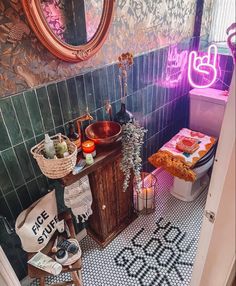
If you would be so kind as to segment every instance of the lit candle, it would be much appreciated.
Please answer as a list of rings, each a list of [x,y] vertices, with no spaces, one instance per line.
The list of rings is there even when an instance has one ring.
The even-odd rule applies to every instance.
[[[142,211],[144,207],[144,198],[142,190],[141,191],[140,193],[137,193],[137,209],[138,211]]]
[[[82,143],[82,148],[83,152],[89,154],[87,153],[91,153],[95,151],[95,143],[93,141],[89,140],[86,141]]]
[[[154,195],[154,189],[152,188],[145,188],[141,191],[143,192],[143,196],[144,208],[149,209],[151,209],[153,205]]]

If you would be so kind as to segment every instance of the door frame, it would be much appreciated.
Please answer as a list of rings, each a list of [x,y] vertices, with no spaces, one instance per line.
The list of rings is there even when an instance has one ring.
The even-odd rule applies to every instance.
[[[199,240],[197,252],[193,269],[192,277],[190,285],[193,286],[204,286],[201,281],[203,277],[204,268],[206,265],[208,252],[212,242],[213,232],[215,228],[215,222],[210,222],[206,215],[206,211],[212,211],[215,215],[215,221],[218,219],[217,215],[221,199],[224,195],[224,185],[226,181],[226,177],[228,170],[235,143],[235,67],[229,92],[229,96],[224,116],[216,154],[210,183],[204,213],[203,221]],[[225,279],[225,285],[221,285],[223,286],[227,285],[227,280],[231,271],[233,266],[231,260],[231,269],[228,269],[228,273],[223,273],[223,271],[215,266],[215,271],[222,271],[221,275],[224,275]],[[226,223],[231,223],[236,218],[230,218],[231,219],[224,222]],[[214,285],[214,283],[210,285]]]

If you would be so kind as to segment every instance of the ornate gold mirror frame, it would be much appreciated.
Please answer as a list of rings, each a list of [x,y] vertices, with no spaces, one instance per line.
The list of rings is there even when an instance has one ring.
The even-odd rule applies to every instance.
[[[70,45],[63,42],[55,35],[48,25],[42,11],[40,4],[40,0],[21,0],[25,14],[30,25],[36,35],[43,45],[53,54],[57,57],[65,61],[72,62],[78,62],[86,60],[94,55],[102,46],[108,34],[109,27],[111,23],[113,17],[114,7],[115,0],[104,0],[103,10],[101,20],[98,28],[96,32],[92,38],[89,42],[83,45],[75,46]]]

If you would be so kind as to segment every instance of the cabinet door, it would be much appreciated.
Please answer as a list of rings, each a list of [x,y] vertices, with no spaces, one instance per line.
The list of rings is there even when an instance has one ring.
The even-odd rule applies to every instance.
[[[130,219],[133,213],[133,205],[132,184],[132,177],[133,179],[132,175],[131,178],[129,186],[125,192],[123,190],[123,185],[124,177],[123,173],[120,169],[121,156],[120,156],[118,157],[117,157],[114,163],[114,172],[115,178],[116,184],[115,182],[116,187],[117,197],[117,203],[118,223],[119,225],[124,222]]]
[[[91,230],[99,237],[103,240],[109,236],[115,230],[117,226],[117,209],[116,204],[117,200],[116,195],[116,190],[114,182],[113,163],[111,163],[99,168],[93,173],[89,175],[92,193],[93,197],[93,201],[92,206],[93,214],[90,218],[89,222]]]

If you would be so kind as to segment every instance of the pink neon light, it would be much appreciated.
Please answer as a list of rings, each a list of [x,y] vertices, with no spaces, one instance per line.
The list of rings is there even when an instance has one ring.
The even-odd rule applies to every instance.
[[[189,56],[188,71],[188,77],[190,85],[195,88],[207,88],[211,86],[215,83],[217,76],[217,65],[216,67],[217,59],[217,54],[218,50],[216,45],[210,45],[208,49],[207,55],[203,56],[198,56],[196,51],[194,51],[190,52]],[[193,71],[204,77],[208,79],[209,83],[200,85],[194,82],[192,78],[192,71]]]

